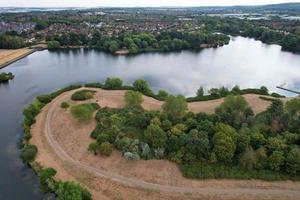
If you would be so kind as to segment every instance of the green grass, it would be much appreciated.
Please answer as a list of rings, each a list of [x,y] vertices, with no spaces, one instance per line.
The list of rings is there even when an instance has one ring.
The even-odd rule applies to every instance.
[[[235,179],[239,180],[244,179],[259,179],[268,181],[285,180],[293,180],[298,181],[300,180],[300,176],[291,176],[283,173],[266,170],[249,170],[241,169],[240,167],[236,166],[227,166],[219,164],[184,164],[180,166],[180,168],[184,177],[194,179]]]
[[[98,109],[96,107],[94,104],[79,104],[81,105],[76,105],[71,107],[71,112],[74,118],[75,118],[81,121],[89,121],[91,118],[92,120],[93,112]]]

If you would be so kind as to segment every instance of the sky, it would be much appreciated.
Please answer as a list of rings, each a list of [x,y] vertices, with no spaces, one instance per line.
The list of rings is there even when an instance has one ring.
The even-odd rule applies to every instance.
[[[300,2],[300,0],[0,0],[0,7],[144,7],[149,6],[153,7],[158,6],[220,6],[241,5],[255,5],[280,3],[295,2]]]

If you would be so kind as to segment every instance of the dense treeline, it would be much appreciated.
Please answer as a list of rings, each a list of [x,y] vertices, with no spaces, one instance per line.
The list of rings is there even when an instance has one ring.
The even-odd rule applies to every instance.
[[[4,35],[0,35],[0,48],[3,49],[15,49],[20,48],[24,46],[24,43],[23,38],[19,37],[20,36]]]
[[[107,156],[112,152],[112,147],[122,151],[125,158],[134,160],[143,159],[168,159],[179,164],[185,176],[193,178],[255,178],[271,180],[278,179],[299,179],[300,171],[300,151],[299,147],[300,141],[300,99],[295,99],[288,102],[284,105],[280,100],[274,100],[271,105],[266,111],[255,116],[243,96],[227,96],[222,104],[216,109],[215,114],[195,113],[187,112],[187,102],[183,96],[168,96],[162,108],[162,112],[156,111],[144,111],[141,106],[142,100],[140,92],[128,91],[125,96],[126,108],[122,109],[101,108],[96,115],[97,127],[90,135],[97,140],[89,146],[89,150],[96,154],[100,153]],[[224,173],[224,169],[229,170]]]
[[[201,18],[200,21],[206,24],[209,31],[210,30],[219,31],[223,33],[228,34],[235,36],[241,36],[254,38],[268,44],[276,44],[281,45],[283,50],[289,51],[291,52],[300,53],[300,35],[299,28],[300,24],[289,20],[284,21],[282,20],[277,21],[276,19],[268,20],[262,20],[252,21],[233,18],[219,19],[221,18]],[[271,24],[284,24],[279,27],[281,28],[272,27]]]
[[[118,49],[124,49],[128,50],[130,54],[134,54],[142,52],[153,51],[167,51],[165,52],[188,49],[197,50],[202,48],[209,47],[216,47],[230,43],[229,42],[229,37],[225,35],[221,34],[216,34],[209,32],[195,32],[191,33],[171,32],[166,32],[156,35],[148,33],[132,34],[122,34],[115,36],[108,37],[106,36],[102,36],[100,32],[95,32],[90,41],[84,35],[72,33],[53,37],[47,39],[51,41],[48,45],[52,47],[54,40],[59,48],[59,45],[65,46],[72,45],[88,45],[91,47],[101,50],[107,51],[111,53],[115,53]]]

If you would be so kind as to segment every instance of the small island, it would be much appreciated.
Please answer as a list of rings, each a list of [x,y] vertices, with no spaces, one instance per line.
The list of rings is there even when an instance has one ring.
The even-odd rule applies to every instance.
[[[289,182],[284,180],[298,181],[300,177],[299,123],[300,98],[286,98],[276,94],[270,95],[267,88],[253,89],[241,89],[237,86],[230,90],[226,88],[211,89],[208,95],[204,95],[203,88],[199,88],[196,97],[187,99],[181,95],[173,96],[162,90],[155,94],[145,80],[137,80],[130,86],[123,86],[121,79],[109,77],[104,84],[96,83],[70,86],[50,94],[38,96],[35,102],[24,109],[25,118],[23,125],[25,131],[22,158],[36,170],[40,180],[42,191],[53,192],[60,198],[74,190],[79,191],[72,197],[80,199],[104,199],[103,193],[110,198],[116,198],[116,194],[110,193],[112,183],[120,196],[126,199],[137,195],[142,199],[169,199],[175,198],[194,199],[202,195],[213,195],[217,190],[229,196],[233,193],[229,190],[220,188],[224,182],[231,183],[229,188],[240,189],[245,187],[250,195],[275,195],[280,190],[281,194],[295,196],[300,187],[299,182]],[[210,194],[203,194],[204,189],[209,188]],[[209,179],[214,179],[212,185]]]
[[[0,73],[0,83],[6,83],[10,81],[8,80],[12,80],[14,77],[14,75],[10,72],[6,73],[4,72],[2,73]]]

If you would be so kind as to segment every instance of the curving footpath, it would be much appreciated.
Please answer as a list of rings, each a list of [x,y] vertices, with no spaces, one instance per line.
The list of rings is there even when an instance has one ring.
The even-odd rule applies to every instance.
[[[74,159],[67,153],[53,137],[51,133],[51,121],[53,116],[54,110],[58,105],[58,99],[64,97],[69,93],[66,93],[61,95],[54,100],[49,105],[48,113],[46,114],[46,118],[44,127],[44,131],[47,141],[50,145],[52,149],[57,155],[60,159],[69,163],[77,167],[94,175],[116,182],[125,186],[142,189],[151,190],[159,192],[164,192],[181,193],[188,194],[186,193],[197,195],[197,194],[206,195],[212,194],[217,195],[222,195],[235,197],[239,195],[247,195],[252,196],[254,195],[255,199],[259,199],[260,196],[268,195],[277,199],[291,199],[300,199],[300,191],[296,190],[272,189],[250,188],[232,188],[226,189],[209,187],[199,188],[180,187],[164,185],[153,183],[146,182],[138,179],[127,177],[122,176],[118,174],[92,167],[85,163]]]

